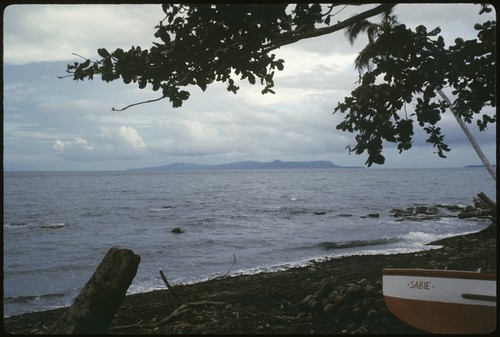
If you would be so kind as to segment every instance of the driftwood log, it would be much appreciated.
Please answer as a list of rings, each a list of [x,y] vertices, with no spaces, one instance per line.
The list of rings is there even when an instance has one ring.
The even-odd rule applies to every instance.
[[[92,276],[75,299],[73,304],[65,311],[63,315],[50,326],[48,333],[55,334],[99,334],[106,333],[111,325],[119,306],[125,297],[127,290],[135,276],[140,262],[140,256],[135,254],[130,250],[113,247],[109,250]]]
[[[469,211],[465,211],[458,214],[458,218],[462,219],[467,218],[476,217],[491,216],[495,224],[496,220],[496,202],[493,201],[487,196],[482,192],[477,195],[477,198],[474,199],[477,209]]]

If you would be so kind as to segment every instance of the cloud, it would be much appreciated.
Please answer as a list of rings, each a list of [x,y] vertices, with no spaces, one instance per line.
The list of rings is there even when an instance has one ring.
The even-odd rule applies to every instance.
[[[445,40],[446,44],[454,43],[455,38],[460,37],[464,39],[474,39],[477,35],[477,31],[473,29],[474,23],[481,23],[490,20],[495,20],[496,15],[494,6],[491,6],[493,10],[488,14],[478,15],[481,8],[478,4],[466,3],[438,3],[428,4],[423,3],[419,4],[410,4],[398,5],[394,8],[394,12],[397,16],[399,22],[404,24],[413,29],[419,25],[425,25],[429,31],[437,27],[442,28],[441,34]]]
[[[105,127],[101,128],[101,137],[110,144],[112,144],[115,149],[131,150],[136,151],[142,151],[146,149],[146,146],[142,138],[134,128],[125,126],[121,126],[117,128],[113,128]]]
[[[73,140],[64,140],[56,139],[52,147],[55,152],[60,156],[66,159],[74,161],[86,161],[92,158],[96,159],[95,145],[90,144],[87,139],[80,136],[76,136]]]
[[[70,60],[76,57],[71,53],[77,53],[86,57],[94,57],[98,48],[105,46],[111,48],[123,47],[128,48],[132,45],[141,45],[150,44],[153,39],[154,27],[164,16],[159,5],[55,5],[12,5],[7,7],[4,13],[4,62],[12,64],[24,64],[32,62]]]
[[[79,136],[77,136],[74,140],[70,141],[68,141],[56,140],[53,146],[53,149],[57,152],[71,151],[71,150],[76,148],[80,149],[86,152],[90,152],[94,150],[94,146],[89,144],[87,140]]]
[[[355,88],[358,74],[354,67],[354,59],[367,41],[362,36],[352,47],[341,32],[298,42],[275,50],[276,57],[285,59],[285,69],[274,76],[276,94],[261,95],[261,85],[250,85],[245,79],[237,84],[241,88],[237,95],[229,93],[223,83],[213,83],[204,93],[196,87],[190,87],[191,97],[181,108],[173,109],[167,100],[152,104],[141,105],[121,112],[112,112],[111,108],[156,98],[160,95],[149,88],[140,91],[135,84],[126,85],[119,81],[106,83],[97,78],[93,81],[75,82],[69,78],[60,80],[56,76],[65,74],[66,63],[81,60],[73,52],[93,58],[98,47],[129,49],[131,45],[148,48],[154,40],[154,26],[165,16],[158,5],[57,5],[39,6],[35,5],[9,6],[4,13],[4,161],[7,168],[22,165],[29,169],[70,167],[78,169],[111,169],[159,165],[177,161],[215,163],[242,160],[331,160],[341,165],[363,165],[366,156],[349,155],[345,147],[355,143],[353,134],[341,132],[335,128],[342,118],[340,113],[332,115],[334,107]],[[478,5],[415,5],[399,4],[394,8],[401,22],[413,28],[420,23],[430,28],[439,25],[450,38],[460,35],[463,30],[471,31],[475,22],[484,21],[477,15]],[[411,151],[403,157],[388,149],[387,163],[411,166],[413,160],[425,164],[425,154],[434,159],[432,146],[425,142],[426,134],[417,134]],[[453,151],[454,161],[436,161],[437,165],[460,165],[460,154],[468,142],[448,112],[440,123]],[[478,135],[478,140],[493,156],[496,142],[495,126],[485,132]],[[336,18],[365,8],[350,6]]]
[[[144,157],[147,153],[147,147],[144,141],[137,131],[133,128],[128,126],[121,126],[116,128],[108,127],[102,127],[100,135],[95,141],[91,141],[81,136],[77,136],[71,140],[66,140],[56,139],[51,148],[60,156],[69,160],[83,161],[90,160],[112,160],[135,159]]]

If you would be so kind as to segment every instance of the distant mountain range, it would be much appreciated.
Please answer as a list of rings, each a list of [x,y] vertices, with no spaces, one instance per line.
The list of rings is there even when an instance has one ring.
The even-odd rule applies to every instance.
[[[309,161],[305,162],[293,161],[286,162],[279,160],[275,160],[271,162],[245,161],[223,164],[210,165],[202,164],[176,163],[155,167],[141,168],[129,169],[126,171],[173,171],[196,170],[208,169],[213,170],[224,169],[228,170],[247,169],[325,169],[342,168],[329,161]]]

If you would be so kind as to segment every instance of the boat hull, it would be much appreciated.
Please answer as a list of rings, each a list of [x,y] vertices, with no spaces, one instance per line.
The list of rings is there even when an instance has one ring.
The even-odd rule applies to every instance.
[[[387,306],[392,313],[400,319],[417,328],[433,333],[468,334],[492,333],[496,328],[496,275],[491,273],[416,269],[406,269],[388,268],[383,270],[383,292]]]

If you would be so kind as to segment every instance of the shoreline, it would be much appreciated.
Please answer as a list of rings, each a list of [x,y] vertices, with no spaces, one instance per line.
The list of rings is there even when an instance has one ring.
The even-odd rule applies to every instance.
[[[389,313],[382,319],[360,320],[355,317],[327,317],[305,310],[300,304],[304,298],[328,287],[340,288],[352,283],[368,282],[380,291],[377,296],[381,297],[381,286],[382,268],[391,267],[467,270],[496,271],[496,226],[491,226],[479,232],[442,239],[428,244],[443,246],[440,248],[409,253],[346,256],[311,262],[308,266],[294,267],[284,270],[247,275],[229,276],[191,284],[174,285],[173,289],[184,301],[200,304],[179,312],[180,304],[168,289],[127,295],[116,314],[110,334],[199,334],[242,333],[246,334],[267,333],[349,333],[355,331],[369,333],[424,333],[403,323]],[[60,308],[46,311],[29,313],[4,318],[4,330],[9,333],[24,334],[43,334],[66,308]],[[180,315],[171,315],[177,311]],[[171,319],[164,321],[170,315]]]

